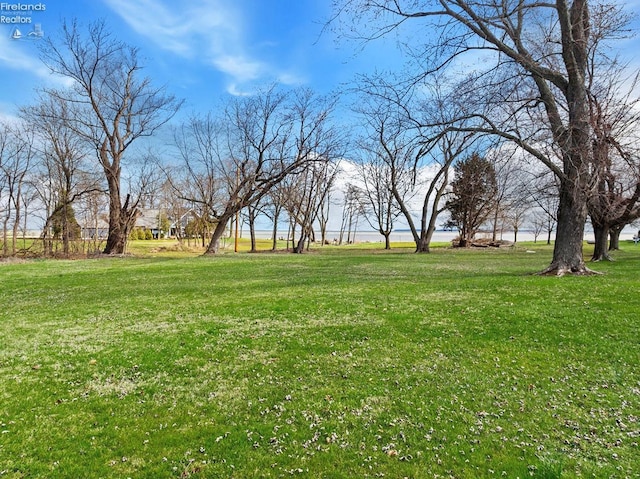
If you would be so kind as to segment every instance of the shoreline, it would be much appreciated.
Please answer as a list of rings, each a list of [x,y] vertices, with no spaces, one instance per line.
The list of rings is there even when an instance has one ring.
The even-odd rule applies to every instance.
[[[383,236],[377,231],[358,231],[350,233],[354,243],[380,243],[384,242]],[[450,231],[436,230],[432,238],[431,243],[450,242],[460,234],[455,231]],[[390,236],[391,242],[413,242],[413,237],[410,231],[406,230],[392,232]],[[534,233],[529,230],[518,231],[517,240],[531,242],[536,241]],[[620,235],[620,241],[632,240],[636,232],[636,228],[626,228]],[[497,240],[514,242],[514,235],[513,231],[506,231],[498,235]],[[256,230],[256,237],[260,239],[271,239],[272,235],[272,230]],[[326,233],[327,240],[331,242],[340,237],[340,231],[331,230]],[[592,231],[586,231],[584,235],[584,241],[590,242],[594,242],[594,236]],[[480,239],[491,238],[491,232],[484,232],[478,234],[475,238]],[[537,236],[537,242],[547,242],[547,236],[546,232]],[[277,231],[278,238],[286,238],[289,231]],[[248,237],[248,229],[242,231],[241,237]],[[343,242],[346,242],[347,234],[343,233]],[[551,241],[555,241],[555,232],[551,236]]]

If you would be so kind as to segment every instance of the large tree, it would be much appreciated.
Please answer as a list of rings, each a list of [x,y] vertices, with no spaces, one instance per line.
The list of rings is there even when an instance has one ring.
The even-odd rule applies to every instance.
[[[638,117],[634,107],[622,114],[612,114],[603,110],[599,102],[592,102],[594,132],[593,136],[594,164],[593,175],[596,192],[589,200],[588,209],[594,232],[595,245],[591,261],[610,260],[608,241],[611,236],[613,240],[611,249],[616,249],[620,231],[628,224],[640,217],[640,168],[637,163],[638,145],[623,144],[620,140],[620,129],[635,127]]]
[[[414,52],[418,51],[423,80],[431,73],[453,65],[459,68],[465,53],[481,54],[487,68],[471,74],[475,105],[468,104],[460,112],[462,116],[476,119],[475,131],[497,135],[514,142],[529,154],[544,164],[558,176],[560,184],[557,233],[552,262],[544,273],[561,275],[569,272],[579,274],[588,272],[583,257],[583,238],[587,212],[587,201],[592,192],[589,172],[593,158],[591,144],[588,91],[586,80],[591,23],[588,0],[559,0],[553,3],[542,3],[531,0],[506,1],[446,0],[336,0],[340,20],[347,18],[361,39],[369,41],[414,21],[422,22],[438,35],[430,36],[426,45],[408,44]],[[556,157],[551,157],[548,150],[538,146],[542,135],[533,133],[533,126],[539,130],[542,125],[547,131]]]
[[[623,37],[628,35],[626,28],[630,20],[620,5],[607,8],[596,8],[593,17],[592,35],[594,39],[589,50],[588,87],[594,163],[592,173],[595,192],[588,204],[589,214],[594,231],[595,243],[592,262],[610,258],[608,249],[617,249],[620,231],[628,224],[640,217],[640,168],[637,160],[640,153],[640,146],[637,127],[639,119],[637,89],[639,82],[638,73],[629,75],[627,65],[617,57],[598,47],[604,36],[617,34]],[[610,237],[612,245],[606,247]]]
[[[142,76],[142,66],[137,49],[115,38],[102,21],[92,23],[84,31],[77,22],[63,23],[61,38],[49,37],[43,44],[42,59],[52,73],[65,77],[72,84],[68,88],[48,89],[44,92],[57,102],[65,103],[67,107],[59,112],[66,113],[62,120],[76,133],[92,146],[105,177],[109,194],[109,232],[104,251],[107,255],[124,253],[129,230],[133,225],[137,212],[136,201],[123,187],[121,179],[126,153],[135,141],[152,135],[176,113],[181,103],[162,89],[154,86],[150,79]]]

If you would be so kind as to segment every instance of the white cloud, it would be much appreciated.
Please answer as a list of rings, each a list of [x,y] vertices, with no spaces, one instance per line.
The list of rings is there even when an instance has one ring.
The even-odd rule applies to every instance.
[[[283,72],[278,75],[278,82],[279,82],[285,85],[299,85],[307,82],[307,79],[299,75],[287,72]]]
[[[105,0],[106,4],[126,22],[137,33],[144,36],[161,48],[188,59],[198,59],[204,64],[209,64],[228,77],[230,93],[246,90],[251,84],[263,80],[281,77],[291,83],[298,79],[293,75],[284,74],[276,68],[258,59],[247,50],[244,28],[245,20],[240,10],[227,0],[191,0],[178,3],[172,3],[155,0]]]
[[[49,78],[49,71],[37,57],[34,53],[25,48],[21,48],[20,41],[13,40],[0,34],[0,62],[3,68],[7,68],[20,71],[26,71],[39,77]]]
[[[238,24],[236,14],[222,5],[220,1],[193,1],[167,6],[161,2],[152,0],[139,0],[135,2],[128,0],[105,0],[106,4],[116,13],[133,29],[138,33],[147,37],[163,48],[185,57],[192,57],[201,52],[203,48],[215,51],[220,50],[223,44],[237,35],[236,29]]]
[[[265,69],[264,65],[259,62],[236,56],[226,55],[222,55],[212,60],[213,64],[221,71],[229,75],[235,79],[242,82],[253,81],[257,79]]]
[[[228,93],[234,96],[248,96],[253,95],[254,91],[242,88],[237,84],[235,83],[231,83],[229,84],[228,84],[226,89]]]

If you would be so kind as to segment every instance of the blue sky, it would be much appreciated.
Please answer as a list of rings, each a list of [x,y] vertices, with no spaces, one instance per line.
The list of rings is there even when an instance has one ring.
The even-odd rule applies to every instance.
[[[384,67],[400,60],[391,42],[380,43],[356,54],[353,44],[338,44],[331,32],[322,33],[323,23],[331,13],[329,0],[187,0],[178,2],[165,0],[54,0],[33,3],[29,0],[30,5],[43,5],[46,9],[27,13],[31,22],[19,25],[0,23],[0,74],[3,79],[0,90],[0,117],[15,114],[16,107],[30,102],[34,97],[34,89],[53,80],[38,59],[37,41],[34,37],[36,23],[44,35],[55,37],[63,20],[76,18],[83,24],[102,18],[117,37],[139,48],[146,68],[145,73],[158,85],[165,85],[177,97],[185,99],[185,110],[205,110],[217,104],[221,96],[246,94],[258,85],[265,85],[275,81],[292,86],[306,85],[322,93],[328,93],[353,79],[355,73]],[[19,40],[11,38],[16,26],[23,35]],[[2,14],[7,15],[6,4]]]
[[[118,38],[140,48],[147,75],[158,85],[166,85],[169,91],[185,101],[184,112],[203,111],[215,108],[222,96],[246,94],[257,86],[270,84],[275,81],[292,86],[308,86],[321,93],[329,93],[353,80],[356,74],[378,70],[399,69],[403,61],[392,39],[379,40],[362,49],[352,42],[338,41],[330,31],[321,32],[324,22],[331,15],[330,0],[54,0],[39,2],[34,0],[4,2],[2,15],[7,16],[6,4],[41,5],[45,9],[28,13],[31,23],[18,25],[24,37],[16,41],[11,37],[16,25],[0,23],[0,118],[14,115],[18,107],[33,101],[35,88],[54,81],[38,58],[37,39],[28,37],[37,23],[45,36],[57,36],[63,19],[77,18],[83,24],[102,18]],[[640,49],[640,38],[624,42],[632,62],[640,65],[635,54]],[[625,3],[629,10],[638,12],[638,0]]]

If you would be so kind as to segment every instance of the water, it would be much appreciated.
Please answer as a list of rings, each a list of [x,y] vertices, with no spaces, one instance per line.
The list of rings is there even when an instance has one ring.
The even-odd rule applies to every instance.
[[[357,243],[383,243],[384,239],[382,235],[375,231],[356,231],[355,236],[352,232],[351,238]],[[438,230],[434,232],[432,243],[450,242],[459,235],[457,231],[450,231]],[[391,242],[413,242],[413,237],[410,231],[404,230],[392,232],[390,238]],[[518,231],[518,241],[534,241],[535,237],[534,232],[527,230]],[[635,227],[628,227],[621,233],[620,238],[621,241],[631,240],[636,233]],[[496,239],[514,242],[514,232],[504,232]],[[328,241],[332,242],[339,239],[340,235],[340,231],[328,231],[326,236]],[[258,230],[255,235],[261,239],[267,239],[271,238],[271,230]],[[546,232],[537,236],[537,242],[546,242],[547,236]],[[590,230],[585,233],[585,241],[593,241],[594,237]],[[481,233],[476,236],[478,239],[491,237],[490,233]],[[278,238],[286,238],[288,231],[278,231]],[[343,243],[347,240],[346,232],[343,236]],[[248,231],[244,231],[242,236],[248,236]],[[555,234],[552,233],[551,240],[555,240]]]

